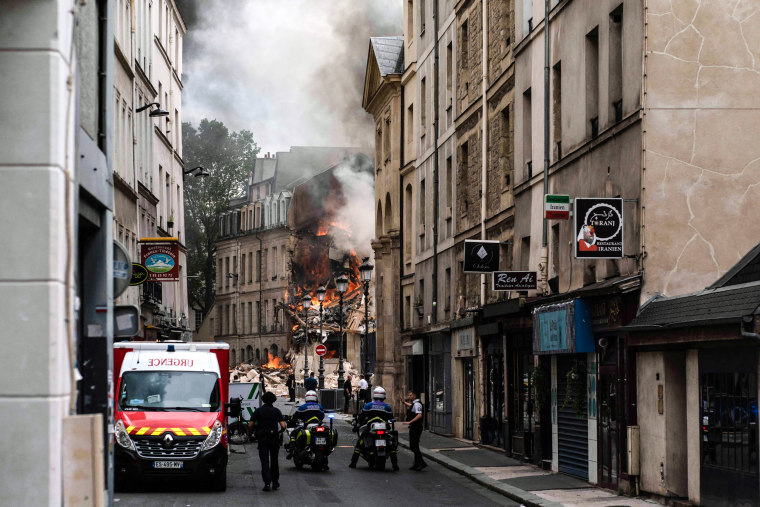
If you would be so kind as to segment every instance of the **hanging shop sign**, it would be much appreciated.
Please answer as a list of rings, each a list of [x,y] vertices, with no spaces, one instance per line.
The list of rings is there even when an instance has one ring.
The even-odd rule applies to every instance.
[[[566,220],[569,219],[570,213],[570,195],[557,195],[545,194],[545,219],[562,219]]]
[[[467,327],[454,330],[452,332],[456,345],[456,350],[455,357],[470,357],[476,355],[476,340],[474,327]]]
[[[162,242],[150,242],[148,243],[141,243],[141,264],[148,270],[148,281],[179,281],[179,248],[178,243]]]
[[[533,312],[533,349],[535,354],[554,354],[591,352],[595,351],[592,329],[592,316],[589,304],[580,299],[538,307]]]
[[[533,271],[498,271],[493,273],[493,291],[532,290],[537,289],[537,272]]]
[[[149,273],[147,269],[142,265],[138,263],[132,263],[132,274],[129,286],[137,286],[142,284],[148,280]]]
[[[575,251],[575,257],[585,259],[614,259],[623,257],[623,198],[575,198],[574,221],[576,238]]]
[[[464,265],[464,273],[490,273],[498,270],[499,264],[499,254],[500,242],[487,240],[465,240]]]

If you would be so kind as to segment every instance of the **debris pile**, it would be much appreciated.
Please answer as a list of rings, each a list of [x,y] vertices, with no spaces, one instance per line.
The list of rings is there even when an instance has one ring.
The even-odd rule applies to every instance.
[[[269,364],[258,367],[243,363],[230,370],[230,382],[263,382],[267,390],[273,392],[279,397],[288,397],[286,382],[291,366],[296,374],[296,383],[302,383],[304,378],[302,373],[304,362],[304,354],[299,354],[292,358],[293,365],[285,364],[275,368],[270,367]],[[325,360],[325,389],[338,389],[338,360]],[[348,375],[352,376],[355,385],[358,381],[358,373],[348,361],[344,360],[344,378]],[[311,351],[309,360],[310,370],[315,372],[315,377],[319,377],[317,370],[320,359]]]

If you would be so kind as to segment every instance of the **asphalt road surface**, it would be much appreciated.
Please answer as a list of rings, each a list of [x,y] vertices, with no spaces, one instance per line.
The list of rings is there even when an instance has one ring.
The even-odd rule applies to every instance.
[[[312,472],[307,465],[301,470],[296,469],[291,460],[284,460],[284,448],[280,452],[280,491],[264,492],[256,443],[234,447],[228,466],[228,487],[225,493],[208,492],[203,485],[186,482],[168,482],[143,484],[133,492],[115,494],[115,505],[119,507],[134,506],[224,506],[229,505],[314,506],[337,505],[364,506],[394,505],[415,506],[427,505],[488,506],[518,504],[473,482],[468,479],[437,464],[428,462],[428,467],[421,472],[409,471],[414,459],[412,453],[404,449],[399,449],[399,472],[390,471],[390,462],[384,472],[369,470],[365,461],[360,459],[356,469],[349,469],[348,465],[353,450],[354,436],[348,423],[336,418],[335,423],[339,432],[338,446],[330,457],[330,470],[325,472]],[[292,412],[295,407],[277,402],[284,414]]]

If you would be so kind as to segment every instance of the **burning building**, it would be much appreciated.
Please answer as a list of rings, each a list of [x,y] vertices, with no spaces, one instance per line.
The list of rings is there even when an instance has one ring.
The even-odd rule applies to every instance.
[[[214,339],[229,342],[231,349],[231,364],[246,363],[258,365],[292,360],[297,351],[302,351],[305,340],[304,325],[308,320],[312,343],[319,340],[318,303],[315,296],[312,310],[306,319],[301,304],[302,294],[307,291],[316,296],[315,290],[323,284],[329,289],[323,306],[325,315],[323,329],[327,337],[328,355],[338,353],[338,296],[335,290],[334,277],[345,273],[351,283],[344,297],[346,309],[363,308],[358,275],[359,257],[351,243],[363,238],[352,231],[362,228],[355,218],[364,216],[351,211],[352,203],[363,194],[352,187],[362,181],[372,181],[373,168],[369,158],[358,148],[294,147],[289,151],[258,158],[248,179],[246,193],[233,202],[228,213],[220,218],[221,237],[217,244],[216,265],[216,301],[211,316]],[[371,230],[373,210],[369,204],[369,222],[362,229]],[[370,252],[370,242],[366,239],[365,252]],[[347,345],[348,358],[353,347]],[[358,335],[359,329],[347,331]]]

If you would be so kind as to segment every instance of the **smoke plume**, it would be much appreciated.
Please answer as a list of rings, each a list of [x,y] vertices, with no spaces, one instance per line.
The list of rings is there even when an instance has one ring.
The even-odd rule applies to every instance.
[[[250,129],[262,151],[285,151],[291,146],[372,146],[372,119],[361,107],[364,77],[370,37],[402,34],[402,3],[398,0],[179,0],[180,9],[189,26],[184,48],[183,90],[183,114],[186,121],[197,123],[204,117],[218,119],[233,130]]]

